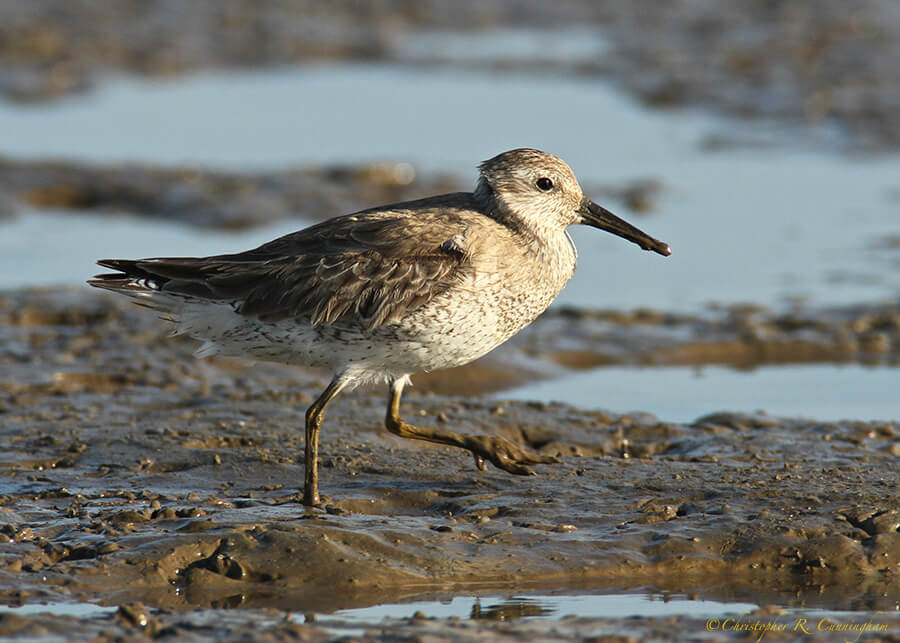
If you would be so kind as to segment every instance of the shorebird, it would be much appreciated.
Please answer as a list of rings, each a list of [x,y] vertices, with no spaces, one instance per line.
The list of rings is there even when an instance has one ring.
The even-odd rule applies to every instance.
[[[574,273],[577,253],[566,227],[582,223],[619,236],[662,255],[670,255],[670,248],[585,197],[571,168],[558,157],[533,149],[514,149],[482,162],[474,192],[460,192],[383,206],[333,218],[243,252],[199,258],[105,259],[97,264],[118,272],[98,275],[87,283],[135,298],[141,304],[161,312],[177,325],[174,331],[204,341],[197,356],[220,354],[330,369],[334,378],[306,411],[304,505],[320,505],[317,465],[318,439],[326,405],[345,388],[373,381],[388,382],[389,398],[384,425],[393,434],[469,450],[482,471],[486,460],[510,474],[533,475],[530,465],[559,462],[558,458],[530,453],[499,437],[465,435],[411,425],[399,416],[400,397],[412,374],[469,363],[510,338],[547,308]]]

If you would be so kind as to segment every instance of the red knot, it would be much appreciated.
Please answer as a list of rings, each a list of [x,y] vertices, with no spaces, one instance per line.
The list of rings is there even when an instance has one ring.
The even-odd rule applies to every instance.
[[[319,431],[326,406],[341,390],[364,382],[385,381],[390,386],[385,425],[395,435],[470,450],[479,469],[485,470],[485,459],[506,472],[523,475],[534,474],[529,465],[559,462],[557,458],[531,453],[500,437],[474,436],[415,426],[399,418],[399,401],[411,374],[462,365],[481,357],[533,321],[554,300],[575,271],[577,252],[566,228],[578,223],[605,230],[665,256],[670,248],[585,197],[569,165],[553,155],[533,149],[515,149],[483,162],[474,192],[460,192],[379,207],[331,219],[241,253],[198,258],[109,259],[97,263],[116,272],[97,276],[89,284],[126,295],[164,314],[176,325],[176,332],[204,341],[197,355],[221,354],[330,369],[334,378],[306,412],[304,505],[319,505],[317,459]]]

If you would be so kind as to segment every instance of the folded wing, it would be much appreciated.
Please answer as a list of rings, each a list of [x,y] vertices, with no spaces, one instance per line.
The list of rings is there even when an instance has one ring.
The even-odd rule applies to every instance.
[[[136,260],[100,260],[98,264],[119,272],[96,276],[89,284],[135,296],[171,296],[233,302],[239,313],[269,321],[298,318],[314,325],[353,324],[369,329],[395,323],[465,278],[471,264],[458,241],[465,228],[453,217],[443,219],[438,226],[401,213],[372,212],[345,216],[293,233],[243,253],[199,258],[155,258]]]

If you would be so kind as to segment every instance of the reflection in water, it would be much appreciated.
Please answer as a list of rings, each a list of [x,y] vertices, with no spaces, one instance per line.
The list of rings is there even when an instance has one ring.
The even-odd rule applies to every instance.
[[[477,619],[505,621],[528,617],[548,617],[556,611],[549,603],[525,597],[513,597],[483,608],[480,599],[476,599],[471,609],[470,618]]]
[[[588,618],[620,618],[624,616],[660,616],[671,615],[716,616],[726,614],[743,613],[756,608],[756,604],[741,602],[728,603],[710,600],[695,600],[679,595],[643,594],[568,594],[548,595],[544,594],[505,596],[487,595],[474,597],[458,596],[442,601],[437,600],[375,605],[370,607],[340,610],[329,616],[344,623],[374,623],[384,619],[406,619],[417,613],[429,618],[464,618],[505,621],[527,618],[549,620],[571,615]]]

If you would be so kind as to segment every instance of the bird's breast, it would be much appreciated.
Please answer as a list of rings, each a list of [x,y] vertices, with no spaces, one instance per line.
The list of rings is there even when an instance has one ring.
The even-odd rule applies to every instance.
[[[550,305],[574,273],[576,255],[570,238],[564,232],[547,242],[508,247],[504,251],[482,256],[480,261],[475,260],[468,283],[462,287],[468,292],[461,298],[469,300],[470,323],[482,323],[491,327],[494,331],[498,345],[530,323]]]

